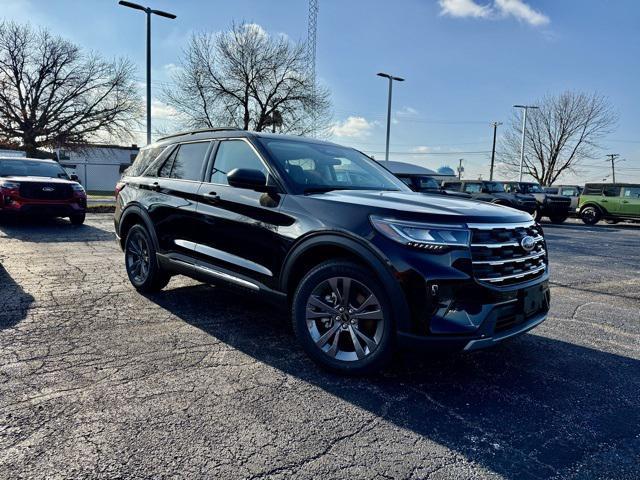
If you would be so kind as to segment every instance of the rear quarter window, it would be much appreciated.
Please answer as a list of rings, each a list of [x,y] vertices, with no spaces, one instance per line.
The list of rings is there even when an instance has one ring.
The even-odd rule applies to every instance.
[[[602,185],[586,185],[584,190],[583,195],[594,195],[598,196],[602,195],[603,188]]]
[[[164,147],[153,147],[151,148],[145,148],[141,149],[130,167],[125,170],[124,175],[134,177],[141,176],[159,155],[163,151]]]

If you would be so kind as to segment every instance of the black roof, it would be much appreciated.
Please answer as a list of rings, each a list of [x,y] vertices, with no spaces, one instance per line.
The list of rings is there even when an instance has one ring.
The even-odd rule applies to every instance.
[[[628,186],[629,187],[640,187],[640,183],[618,183],[620,182],[612,183],[604,183],[600,182],[598,183],[587,183],[586,182],[585,187],[603,187],[607,186],[622,187]]]
[[[211,128],[180,132],[160,138],[152,145],[163,145],[181,142],[182,141],[205,140],[233,137],[236,138],[271,138],[284,139],[294,141],[300,141],[311,142],[329,145],[339,145],[334,143],[313,138],[291,135],[249,131],[232,127],[217,127]]]

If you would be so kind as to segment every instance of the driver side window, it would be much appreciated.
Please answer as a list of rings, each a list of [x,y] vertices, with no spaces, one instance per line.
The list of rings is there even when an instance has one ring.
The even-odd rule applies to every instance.
[[[266,177],[268,173],[260,159],[249,145],[244,140],[227,140],[221,142],[217,150],[210,181],[215,184],[228,185],[227,174],[237,168],[257,170],[261,171]]]

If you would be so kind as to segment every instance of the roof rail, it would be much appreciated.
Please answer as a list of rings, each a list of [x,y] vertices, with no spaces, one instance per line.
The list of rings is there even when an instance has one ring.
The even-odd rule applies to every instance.
[[[184,131],[162,137],[157,140],[158,141],[180,136],[186,135],[190,135],[198,133],[212,132],[223,131],[236,131],[240,130],[244,131],[245,130],[235,127],[211,127],[213,128],[198,129],[196,130]]]

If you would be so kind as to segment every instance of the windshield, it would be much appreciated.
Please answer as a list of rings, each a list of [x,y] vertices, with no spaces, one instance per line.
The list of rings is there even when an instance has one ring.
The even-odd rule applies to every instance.
[[[365,155],[353,149],[339,146],[308,142],[266,138],[259,138],[259,142],[263,145],[275,161],[287,175],[299,192],[308,193],[336,190],[378,190],[411,191],[406,185],[392,174]]]
[[[497,182],[485,182],[484,185],[485,191],[491,193],[496,193],[505,192],[504,186],[501,184]]]
[[[0,177],[17,176],[31,176],[69,179],[68,175],[62,167],[56,163],[38,161],[20,160],[0,160]]]

